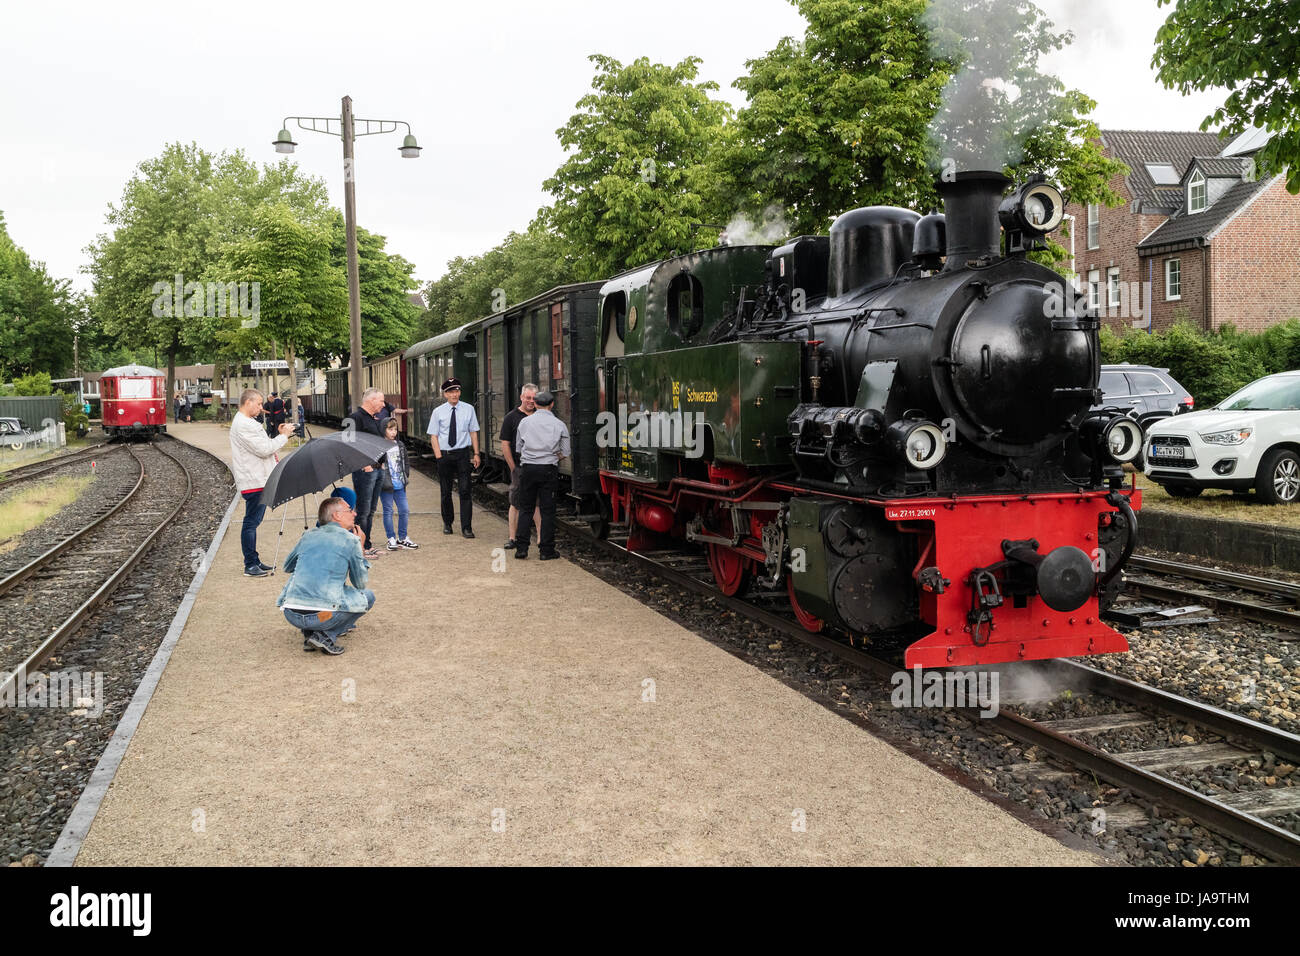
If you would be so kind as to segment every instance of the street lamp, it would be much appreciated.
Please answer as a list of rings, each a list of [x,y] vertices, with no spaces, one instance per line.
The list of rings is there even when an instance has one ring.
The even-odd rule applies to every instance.
[[[396,132],[400,125],[408,129],[398,153],[404,158],[418,158],[421,149],[411,131],[410,125],[403,121],[358,119],[353,117],[351,96],[344,96],[342,100],[342,118],[287,116],[273,144],[278,153],[292,154],[296,146],[288,129],[290,120],[296,121],[298,129],[342,137],[344,165],[345,217],[350,323],[350,386],[354,403],[359,402],[363,390],[361,326],[360,322],[359,271],[356,236],[353,145],[355,137]]]

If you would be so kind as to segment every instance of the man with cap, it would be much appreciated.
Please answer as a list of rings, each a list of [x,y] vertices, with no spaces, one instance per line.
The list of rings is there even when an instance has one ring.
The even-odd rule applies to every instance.
[[[441,389],[446,401],[433,410],[427,430],[437,463],[441,494],[441,511],[444,523],[444,534],[451,534],[454,516],[452,487],[454,482],[459,490],[462,536],[469,539],[475,538],[472,525],[471,468],[478,468],[481,461],[479,451],[479,425],[474,408],[467,403],[460,402],[461,384],[457,378],[450,378],[443,383]]]
[[[519,522],[516,537],[515,558],[527,559],[535,507],[540,503],[541,521],[539,540],[539,556],[541,560],[551,560],[560,557],[555,549],[555,495],[558,485],[558,462],[571,454],[570,436],[566,425],[552,413],[554,396],[548,389],[535,395],[536,412],[520,422],[516,433],[519,450],[519,466],[521,473],[518,498]]]

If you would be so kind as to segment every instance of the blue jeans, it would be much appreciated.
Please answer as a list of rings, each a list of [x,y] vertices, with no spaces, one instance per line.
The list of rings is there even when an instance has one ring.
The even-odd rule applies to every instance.
[[[406,539],[408,527],[409,509],[405,488],[396,488],[390,491],[380,491],[383,513],[383,522],[387,538],[396,538],[399,542]],[[398,533],[394,536],[393,514],[394,506],[396,506],[398,521]]]
[[[365,534],[364,548],[368,549],[372,548],[371,538],[371,530],[375,508],[378,503],[378,487],[381,476],[380,470],[376,469],[370,472],[354,471],[351,475],[357,498],[356,506],[357,524]]]
[[[332,612],[332,616],[325,622],[321,622],[316,611],[299,611],[289,608],[283,608],[284,615],[291,625],[302,630],[317,631],[321,632],[322,636],[330,641],[335,641],[345,633],[366,612]],[[373,607],[375,600],[374,592],[368,589],[364,591],[368,602],[367,610]]]
[[[248,569],[259,565],[260,561],[256,546],[257,529],[262,521],[266,511],[266,505],[261,499],[261,490],[241,493],[245,503],[245,512],[241,532],[241,545],[243,553],[244,567]]]

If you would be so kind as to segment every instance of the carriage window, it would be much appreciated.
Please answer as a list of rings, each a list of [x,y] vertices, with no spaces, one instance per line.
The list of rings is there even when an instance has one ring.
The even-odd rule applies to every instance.
[[[152,397],[152,379],[127,378],[119,380],[119,398],[128,399],[147,399]]]
[[[564,378],[562,361],[563,343],[563,337],[562,333],[565,304],[555,304],[551,310],[551,342],[552,370],[553,378],[557,380]]]
[[[682,339],[689,339],[702,329],[704,322],[704,312],[702,286],[698,279],[689,273],[683,272],[673,278],[668,287],[668,319],[670,328],[677,332]]]
[[[624,341],[627,306],[625,293],[620,292],[608,296],[603,303],[601,332],[602,352],[605,356],[616,357],[624,355]]]

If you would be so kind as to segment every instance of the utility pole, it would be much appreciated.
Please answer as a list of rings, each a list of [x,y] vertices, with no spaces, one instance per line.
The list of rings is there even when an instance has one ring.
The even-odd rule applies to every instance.
[[[352,405],[359,406],[361,394],[364,389],[359,290],[359,267],[356,234],[356,206],[354,172],[354,126],[351,96],[344,96],[342,100],[342,135],[344,160],[345,224],[349,298],[350,332],[350,388]]]

